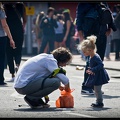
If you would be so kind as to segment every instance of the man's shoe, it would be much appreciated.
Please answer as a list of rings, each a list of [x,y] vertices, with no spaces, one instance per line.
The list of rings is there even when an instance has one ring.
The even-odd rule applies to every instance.
[[[36,108],[43,108],[43,105],[37,104],[39,103],[31,100],[26,96],[24,98],[25,102],[33,109]]]
[[[102,108],[104,105],[103,103],[92,103],[91,106],[94,107]]]
[[[41,99],[39,99],[38,103],[44,107],[42,108],[49,108],[50,106],[50,105],[46,103]]]
[[[81,94],[94,95],[94,93],[92,89],[82,89],[81,92]]]

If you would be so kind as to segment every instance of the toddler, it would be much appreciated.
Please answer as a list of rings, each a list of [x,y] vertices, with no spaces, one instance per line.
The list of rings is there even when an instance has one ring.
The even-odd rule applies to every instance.
[[[85,56],[89,56],[90,57],[89,62],[89,67],[86,71],[87,75],[88,73],[89,75],[86,81],[87,82],[89,82],[93,80],[93,82],[92,87],[94,88],[96,99],[96,103],[92,103],[91,106],[94,107],[102,107],[104,106],[103,101],[102,90],[101,92],[102,85],[108,83],[109,79],[108,73],[107,72],[104,67],[104,65],[100,57],[96,52],[96,48],[97,49],[95,44],[96,40],[97,37],[93,35],[89,36],[88,35],[87,39],[82,41],[80,45],[81,46],[80,48],[83,52]],[[87,83],[86,84],[87,86]]]

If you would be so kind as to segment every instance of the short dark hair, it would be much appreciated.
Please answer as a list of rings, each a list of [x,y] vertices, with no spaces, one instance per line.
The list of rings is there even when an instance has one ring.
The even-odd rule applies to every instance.
[[[47,11],[47,14],[51,13],[49,12],[54,12],[56,10],[52,7],[49,7]]]
[[[72,54],[69,49],[62,47],[60,47],[56,49],[51,52],[56,60],[57,60],[58,64],[60,63],[64,63],[71,62],[72,58]]]

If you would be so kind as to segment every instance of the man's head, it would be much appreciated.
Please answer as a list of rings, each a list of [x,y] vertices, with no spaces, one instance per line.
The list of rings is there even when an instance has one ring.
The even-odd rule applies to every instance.
[[[67,49],[63,47],[60,47],[56,49],[51,52],[56,60],[57,60],[58,63],[59,64],[57,65],[62,67],[67,65],[65,64],[69,64],[71,62],[72,58],[72,53]]]
[[[47,15],[52,17],[54,15],[55,9],[53,7],[49,7],[47,13]]]

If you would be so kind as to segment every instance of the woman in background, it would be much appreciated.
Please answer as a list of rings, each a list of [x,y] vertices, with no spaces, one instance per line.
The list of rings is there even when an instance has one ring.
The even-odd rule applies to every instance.
[[[71,30],[71,26],[73,21],[70,14],[70,10],[68,9],[67,9],[62,12],[63,14],[63,18],[65,23],[64,26],[64,36],[62,44],[64,48],[65,47],[69,49],[71,51],[70,45],[71,39],[71,33],[70,35]]]
[[[10,41],[9,41],[11,49],[15,49],[15,44],[13,40],[12,36],[10,32],[9,27],[6,21],[6,15],[1,1],[0,4],[0,85],[4,85],[8,84],[4,82],[4,70],[5,60],[5,56],[7,41],[7,35],[8,37]]]
[[[17,71],[19,67],[21,62],[22,52],[22,47],[24,39],[24,31],[27,20],[26,18],[25,5],[21,2],[4,2],[4,6],[6,15],[7,16],[6,20],[10,29],[12,35],[15,42],[16,48],[17,49],[12,49],[9,44],[9,39],[8,37],[7,48],[6,53],[7,59],[7,63],[9,67],[9,71],[10,71],[12,79],[9,81],[14,81],[15,75],[15,70],[17,73]],[[15,60],[15,64],[14,66],[14,62]]]
[[[59,27],[55,28],[55,36],[56,34],[55,43],[55,48],[61,47],[63,45],[61,44],[63,40],[64,35],[63,37],[63,33],[64,25],[63,16],[61,14],[57,14],[56,16],[57,18],[57,22],[58,26]]]

